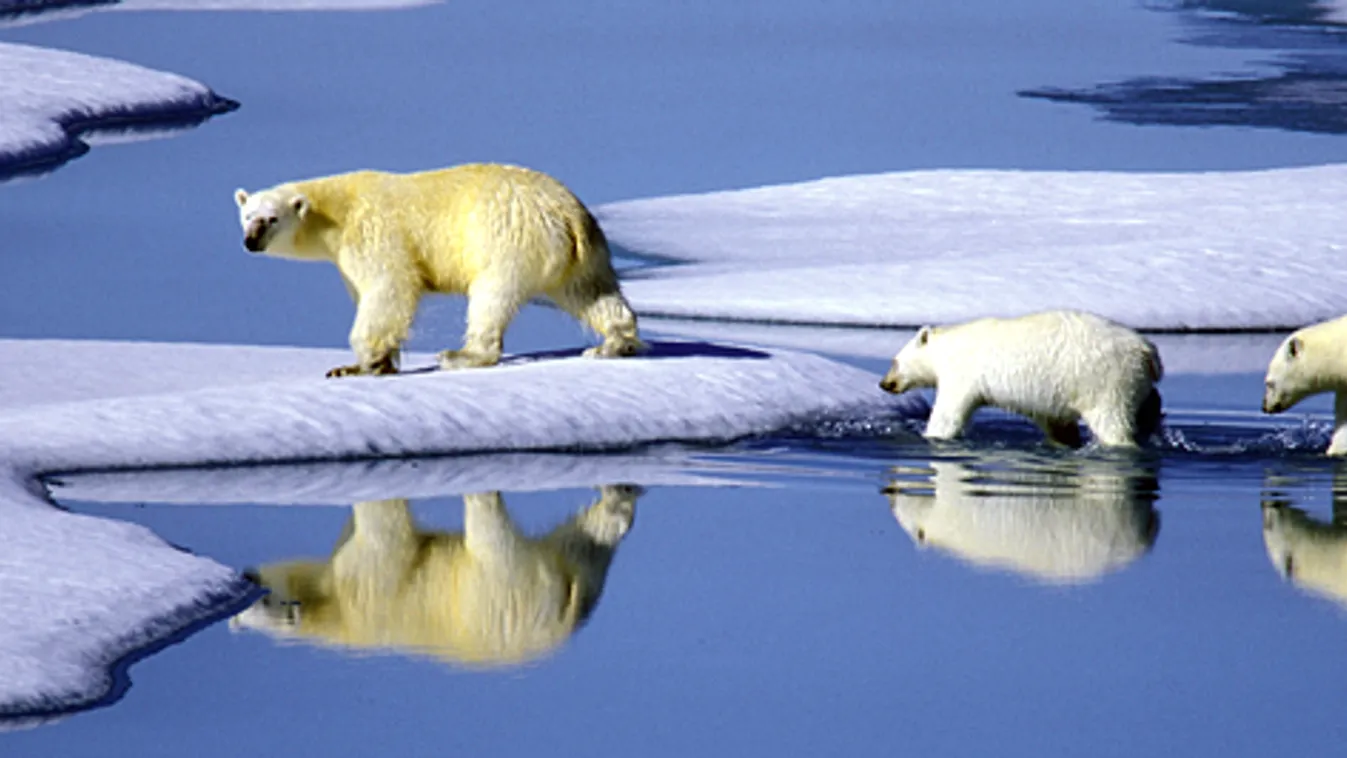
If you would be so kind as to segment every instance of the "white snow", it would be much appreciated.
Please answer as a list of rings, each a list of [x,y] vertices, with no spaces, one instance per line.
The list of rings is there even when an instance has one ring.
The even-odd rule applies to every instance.
[[[352,502],[359,499],[627,482],[737,484],[734,467],[699,461],[686,449],[656,445],[643,452],[580,456],[567,451],[623,448],[667,441],[717,442],[828,418],[895,407],[869,373],[808,354],[689,343],[658,343],[648,358],[601,360],[559,355],[518,357],[494,369],[335,380],[322,379],[324,370],[349,358],[344,351],[278,348],[0,340],[0,518],[6,545],[0,552],[0,718],[74,708],[107,695],[108,664],[205,616],[218,614],[240,598],[246,587],[230,569],[171,547],[140,527],[63,512],[52,507],[34,477],[53,472],[103,471],[56,475],[53,484],[63,497],[108,500],[168,500],[180,502]],[[225,470],[213,468],[166,470],[161,467],[488,452],[450,458]],[[137,467],[160,468],[144,473],[107,473]]]
[[[320,370],[303,378],[271,380],[145,395],[123,388],[117,397],[9,409],[0,413],[0,458],[23,470],[37,472],[250,463],[495,451],[612,449],[663,441],[717,442],[775,430],[795,424],[894,405],[877,387],[875,375],[813,355],[688,343],[658,343],[650,356],[632,360],[596,360],[577,357],[519,358],[486,371],[412,373],[394,378],[322,379]],[[115,387],[120,379],[118,362],[84,363],[78,350],[66,350],[68,381],[89,385],[97,375]],[[190,360],[178,348],[160,347],[158,363],[181,373],[174,381],[188,384]],[[282,365],[293,366],[308,358],[277,347],[270,351]],[[209,365],[208,385],[220,379],[219,362]],[[135,370],[151,374],[148,357],[141,354]],[[263,364],[258,348],[250,356],[255,370]]]
[[[1256,330],[1292,327],[1347,313],[1347,267],[1340,265],[1347,242],[1338,217],[1347,195],[1347,165],[1265,171],[1170,174],[945,170],[843,177],[755,189],[622,202],[603,206],[596,211],[611,241],[635,253],[677,261],[636,273],[623,287],[641,314],[801,324],[908,327],[1060,307],[1085,308],[1137,328],[1156,330]]]
[[[128,121],[149,121],[165,122],[191,122],[232,107],[229,101],[220,98],[203,85],[186,78],[119,61],[58,50],[0,42],[0,122],[0,174],[53,165],[88,150],[77,133],[89,129],[123,129]]]
[[[27,485],[0,473],[0,521],[4,526],[3,548],[0,552],[0,705],[0,723],[10,714],[58,711],[85,704],[104,696],[112,685],[109,666],[128,653],[220,610],[246,595],[247,586],[231,569],[173,548],[141,526],[72,514],[54,508],[34,483]]]

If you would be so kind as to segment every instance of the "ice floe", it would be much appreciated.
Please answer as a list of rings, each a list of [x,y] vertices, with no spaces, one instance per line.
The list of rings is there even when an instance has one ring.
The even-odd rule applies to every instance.
[[[39,472],[319,460],[494,451],[605,450],[666,441],[721,442],[819,419],[893,406],[881,395],[873,374],[809,354],[690,343],[657,343],[649,356],[633,360],[591,360],[568,354],[515,358],[494,369],[483,371],[410,373],[394,378],[356,378],[345,381],[326,381],[320,376],[16,408],[0,413],[0,456],[25,470]],[[80,369],[112,375],[117,368],[105,364]]]
[[[54,476],[51,483],[63,497],[106,500],[166,499],[183,502],[350,502],[362,499],[613,483],[726,484],[735,475],[663,441],[718,442],[843,415],[894,407],[870,373],[809,354],[696,343],[655,342],[650,356],[623,360],[584,359],[573,353],[515,357],[489,370],[414,373],[393,378],[322,379],[324,369],[346,358],[343,351],[52,341],[0,341],[0,520],[6,525],[0,559],[0,722],[26,723],[114,698],[125,680],[116,667],[129,655],[237,607],[251,587],[225,566],[174,548],[138,526],[77,515],[52,507],[37,478],[53,472],[104,472]],[[257,462],[303,461],[516,450],[502,454],[369,462],[351,468],[318,463],[239,470],[161,468]],[[566,452],[636,447],[647,450],[584,457]],[[161,469],[143,474],[107,472],[136,467]]]
[[[119,61],[58,50],[0,42],[0,101],[6,105],[0,112],[0,177],[46,170],[88,151],[87,135],[100,132],[133,132],[144,128],[159,131],[190,127],[216,114],[233,109],[238,105],[187,78]]]
[[[1253,331],[1294,327],[1347,312],[1347,271],[1338,264],[1347,243],[1336,218],[1347,193],[1347,165],[1264,171],[1173,174],[943,170],[840,177],[783,186],[621,202],[602,206],[597,212],[611,240],[629,252],[664,262],[635,273],[624,287],[640,313],[657,316],[796,324],[905,327],[1061,307],[1084,308],[1141,329],[1172,331]]]
[[[233,570],[174,548],[140,526],[68,513],[53,507],[34,482],[20,482],[0,470],[0,520],[4,525],[3,546],[0,550],[0,702],[0,726],[13,716],[25,720],[85,707],[112,696],[126,684],[117,666],[125,657],[193,625],[220,616],[249,596],[249,586]]]

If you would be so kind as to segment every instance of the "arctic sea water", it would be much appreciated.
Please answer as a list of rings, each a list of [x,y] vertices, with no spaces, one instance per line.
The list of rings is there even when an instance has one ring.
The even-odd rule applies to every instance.
[[[1261,376],[1213,361],[1165,379],[1171,434],[1140,457],[1061,453],[1038,448],[1027,425],[992,415],[982,419],[969,443],[932,449],[899,422],[814,427],[720,449],[679,450],[675,478],[634,459],[594,465],[599,481],[546,483],[552,462],[521,458],[438,464],[489,470],[520,527],[540,534],[594,499],[591,487],[625,480],[647,485],[588,622],[552,656],[522,667],[478,671],[415,653],[354,653],[211,626],[134,664],[117,700],[0,735],[5,756],[474,753],[647,754],[1195,754],[1329,753],[1340,745],[1339,704],[1347,693],[1346,601],[1314,573],[1270,559],[1264,526],[1300,508],[1299,527],[1332,555],[1347,539],[1338,521],[1343,469],[1312,454],[1326,440],[1323,400],[1284,420],[1256,416]],[[1318,130],[1136,126],[1176,119],[1101,121],[1090,107],[1016,96],[1034,88],[1081,89],[1150,75],[1214,81],[1274,56],[1267,50],[1181,44],[1178,38],[1216,35],[1202,19],[1121,2],[842,3],[644,4],[588,1],[545,9],[529,3],[453,3],[406,11],[351,14],[106,13],[0,30],[0,39],[98,54],[189,76],[242,103],[240,110],[173,138],[100,147],[45,177],[0,186],[5,252],[0,264],[0,336],[341,346],[351,307],[330,269],[248,258],[237,241],[230,191],[362,166],[407,169],[475,160],[516,161],[558,174],[590,203],[903,169],[1226,170],[1334,163],[1347,157],[1343,138]],[[349,501],[296,507],[264,476],[251,503],[210,504],[212,491],[244,490],[249,474],[224,472],[187,497],[163,480],[102,489],[104,501],[62,500],[77,512],[143,524],[168,541],[237,569],[331,551],[349,515]],[[506,349],[523,352],[578,344],[580,331],[556,313],[529,308],[509,335]],[[456,340],[461,304],[436,301],[419,324],[414,348],[436,349]],[[413,499],[414,513],[428,526],[463,528],[459,497]],[[1249,23],[1234,37],[1287,45],[1284,29]],[[878,375],[884,363],[866,349],[845,359]],[[381,481],[386,472],[363,463],[349,481]],[[900,345],[903,334],[874,329],[869,339]],[[971,525],[949,515],[984,513]]]

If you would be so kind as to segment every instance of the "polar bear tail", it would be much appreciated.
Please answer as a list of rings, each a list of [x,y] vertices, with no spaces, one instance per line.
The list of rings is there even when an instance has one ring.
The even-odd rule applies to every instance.
[[[585,268],[601,270],[611,266],[609,247],[605,235],[595,218],[587,210],[583,210],[581,216],[572,218],[570,224],[570,232],[574,243],[573,252],[576,263]]]

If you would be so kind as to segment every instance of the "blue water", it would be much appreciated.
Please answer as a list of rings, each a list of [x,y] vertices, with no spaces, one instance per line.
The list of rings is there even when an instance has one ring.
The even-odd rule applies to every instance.
[[[896,429],[832,428],[701,452],[747,487],[649,487],[588,620],[553,656],[523,667],[473,671],[414,653],[358,654],[212,626],[133,665],[131,689],[105,706],[0,738],[4,756],[319,754],[688,754],[1197,755],[1332,754],[1347,735],[1337,725],[1347,690],[1347,601],[1299,586],[1264,546],[1265,514],[1296,508],[1328,526],[1342,468],[1312,453],[1326,443],[1323,399],[1284,419],[1221,415],[1256,409],[1261,376],[1169,376],[1163,387],[1172,414],[1166,441],[1138,458],[1043,450],[1026,424],[984,416],[968,444],[933,448]],[[565,4],[454,2],[415,11],[364,14],[96,13],[78,19],[0,30],[0,39],[77,50],[189,75],[243,106],[175,138],[98,148],[43,178],[0,186],[0,337],[70,337],[342,346],[352,309],[333,270],[246,257],[239,242],[231,190],[360,167],[411,169],[482,159],[523,163],[561,176],[587,203],[907,168],[1202,170],[1304,165],[1342,160],[1347,143],[1321,125],[1335,105],[1321,100],[1307,121],[1250,91],[1222,102],[1222,122],[1158,117],[1126,83],[1157,76],[1218,85],[1235,72],[1275,75],[1280,52],[1331,70],[1335,30],[1279,27],[1262,18],[1196,15],[1113,0],[665,4],[583,0]],[[167,540],[239,569],[332,551],[351,508],[63,502],[78,511],[145,524]],[[957,548],[924,547],[896,521],[886,489],[894,484],[950,513],[1053,514],[1056,519],[1017,531],[1024,556],[1091,536],[1069,527],[1080,514],[1114,513],[1126,550],[1100,574],[1052,582],[1012,561],[979,563]],[[592,491],[505,492],[509,512],[526,532],[544,533],[593,499]],[[576,326],[551,311],[528,309],[507,336],[507,350],[554,349],[582,340]],[[446,298],[423,313],[413,347],[437,350],[456,340],[462,304]],[[1136,118],[1017,94],[1047,88],[1127,99]],[[453,531],[464,525],[457,496],[412,503],[423,524]],[[1341,527],[1311,530],[1330,548],[1347,542]],[[1318,58],[1304,58],[1305,34],[1315,34]]]

